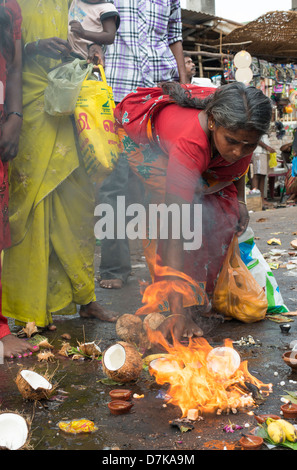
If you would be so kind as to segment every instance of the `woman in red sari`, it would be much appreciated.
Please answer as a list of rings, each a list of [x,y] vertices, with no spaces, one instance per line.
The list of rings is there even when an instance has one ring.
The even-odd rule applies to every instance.
[[[245,202],[245,175],[248,169],[252,154],[262,136],[269,128],[271,117],[271,102],[260,90],[236,82],[216,89],[171,83],[163,84],[162,88],[140,89],[125,98],[115,109],[122,145],[131,166],[142,179],[148,189],[149,202],[175,204],[179,206],[202,204],[202,220],[200,226],[202,233],[202,243],[198,250],[184,250],[183,237],[174,237],[174,219],[169,230],[169,240],[158,242],[157,249],[151,239],[144,250],[150,262],[150,269],[155,285],[148,288],[157,299],[162,297],[161,290],[164,286],[163,279],[182,279],[196,288],[196,305],[207,305],[234,233],[243,233],[247,227],[249,218]],[[164,324],[163,332],[166,336],[170,332],[176,338],[183,336],[200,336],[204,333],[195,322],[190,309],[183,308],[192,304],[186,304],[184,296],[174,284],[168,294],[168,306],[171,314]],[[169,266],[169,278],[159,266]],[[144,308],[136,313],[149,313]],[[160,256],[154,258],[154,250]]]
[[[8,161],[16,157],[18,150],[18,144],[22,121],[22,88],[21,84],[22,80],[21,65],[21,12],[18,3],[14,0],[0,0],[0,257],[2,250],[8,247],[10,243],[10,236],[8,220]],[[1,303],[2,294],[1,277],[1,259],[0,261],[0,341],[3,345],[5,357],[21,357],[32,353],[34,348],[24,340],[19,339],[10,333],[7,320],[2,314]]]

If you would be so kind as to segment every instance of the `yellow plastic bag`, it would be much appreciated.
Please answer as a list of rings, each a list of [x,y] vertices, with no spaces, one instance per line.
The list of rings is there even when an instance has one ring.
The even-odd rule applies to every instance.
[[[276,167],[277,165],[277,153],[270,153],[269,156],[269,167],[272,168]]]
[[[86,433],[93,432],[99,429],[95,426],[94,422],[86,419],[78,419],[80,420],[65,421],[61,421],[57,424],[62,431],[73,434]]]
[[[87,79],[83,82],[74,113],[75,122],[78,136],[78,143],[86,171],[93,182],[101,182],[113,169],[118,159],[120,146],[117,132],[115,127],[114,110],[115,106],[112,89],[107,83],[103,67],[99,65],[102,81],[95,79]]]
[[[227,317],[236,319],[245,323],[251,323],[263,320],[267,312],[268,304],[265,292],[256,281],[244,263],[241,259],[238,242],[238,237],[234,236],[228,250],[227,255],[217,281],[213,297],[213,306],[216,311],[223,314]]]

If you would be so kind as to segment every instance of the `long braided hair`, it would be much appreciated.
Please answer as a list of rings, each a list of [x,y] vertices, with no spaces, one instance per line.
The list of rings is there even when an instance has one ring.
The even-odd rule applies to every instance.
[[[11,61],[13,59],[15,50],[14,46],[13,33],[13,29],[12,16],[9,10],[5,4],[5,0],[0,0],[0,52],[4,57],[7,61]]]
[[[234,82],[217,88],[213,94],[203,99],[192,97],[190,90],[181,87],[179,83],[175,82],[166,82],[161,85],[164,93],[169,95],[179,106],[193,108],[205,111],[208,116],[212,115],[217,126],[221,126],[229,130],[235,131],[239,129],[251,130],[255,130],[264,135],[269,130],[272,112],[271,100],[263,94],[262,91],[252,86],[247,86],[239,82]]]

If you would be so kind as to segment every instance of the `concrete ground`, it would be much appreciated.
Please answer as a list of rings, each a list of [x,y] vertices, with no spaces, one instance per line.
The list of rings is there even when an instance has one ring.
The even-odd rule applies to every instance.
[[[249,432],[257,424],[254,416],[243,411],[233,414],[212,415],[195,422],[192,430],[185,432],[171,425],[170,421],[181,418],[181,410],[172,404],[165,407],[159,392],[166,392],[166,386],[159,386],[145,369],[136,382],[124,385],[143,398],[133,398],[134,406],[128,414],[117,416],[111,415],[107,406],[110,390],[121,386],[106,384],[100,361],[75,361],[57,355],[54,363],[41,363],[34,357],[15,361],[9,361],[0,366],[0,410],[17,411],[24,414],[32,420],[30,445],[36,450],[108,450],[116,448],[125,451],[188,451],[223,449],[237,449],[242,432]],[[291,322],[290,334],[282,334],[279,323],[266,319],[255,324],[244,324],[236,321],[214,322],[207,325],[205,337],[212,347],[221,346],[227,337],[236,342],[251,335],[255,341],[255,345],[234,345],[243,360],[247,360],[250,373],[262,382],[273,384],[272,393],[253,411],[258,414],[267,413],[279,414],[282,394],[297,390],[297,374],[283,362],[282,355],[297,337],[297,320]],[[250,225],[254,231],[257,245],[263,255],[272,249],[279,248],[286,251],[279,260],[279,268],[273,271],[285,303],[291,311],[297,310],[297,269],[289,270],[286,266],[291,249],[290,242],[297,237],[297,206],[251,213]],[[101,350],[118,341],[114,324],[104,323],[94,320],[83,320],[76,315],[68,318],[57,317],[54,322],[58,330],[44,334],[54,346],[54,352],[58,351],[62,342],[61,335],[67,333],[71,335],[71,345],[76,346],[78,342],[100,340]],[[143,258],[140,244],[136,243],[132,247],[133,272],[127,285],[122,290],[106,290],[97,286],[96,291],[99,302],[107,308],[122,313],[134,313],[141,305],[139,281],[149,280],[149,274]],[[54,374],[53,380],[58,381],[57,393],[51,400],[34,403],[24,400],[16,387],[15,380],[18,370],[25,366],[43,374],[46,370]],[[68,435],[59,430],[58,422],[71,419],[86,418],[94,421],[98,428],[95,433],[82,435]],[[243,426],[245,430],[227,434],[223,428],[231,422]],[[267,241],[274,237],[281,239],[281,246],[268,246]],[[96,267],[100,260],[100,247],[96,248]],[[13,331],[17,330],[10,321]]]

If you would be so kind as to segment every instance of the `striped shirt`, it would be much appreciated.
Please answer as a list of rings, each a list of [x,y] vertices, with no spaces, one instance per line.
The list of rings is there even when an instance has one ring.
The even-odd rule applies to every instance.
[[[121,22],[113,45],[108,46],[105,57],[105,72],[108,83],[113,89],[115,102],[120,101],[137,87],[151,87],[162,81],[179,80],[177,65],[169,46],[178,41],[182,41],[182,30],[180,0],[114,0],[115,6],[120,16]]]

